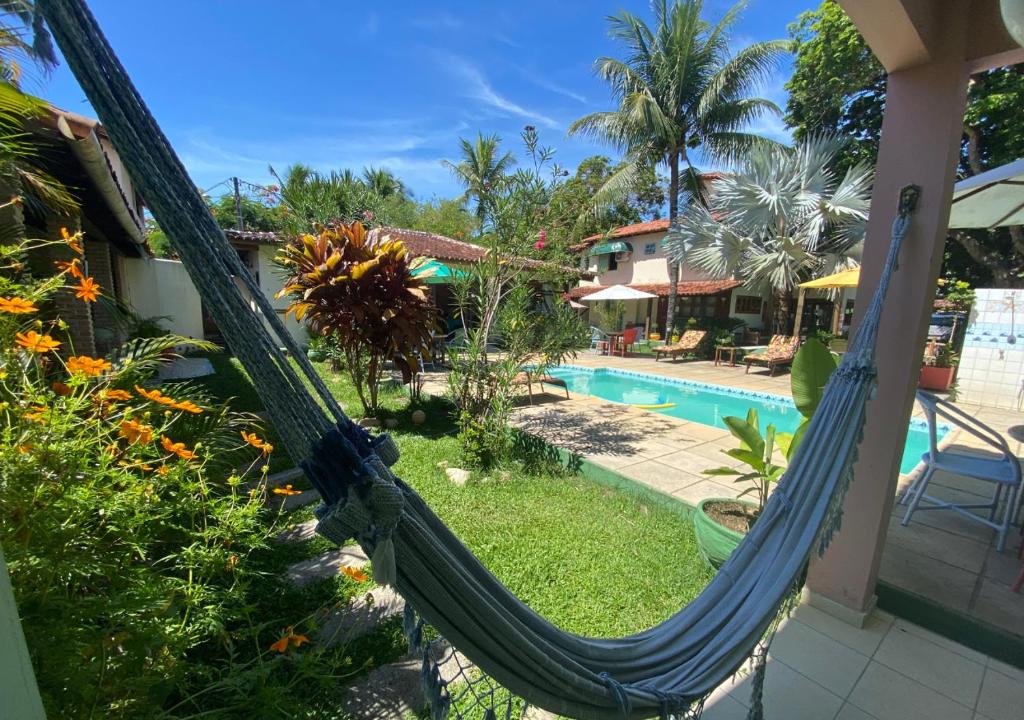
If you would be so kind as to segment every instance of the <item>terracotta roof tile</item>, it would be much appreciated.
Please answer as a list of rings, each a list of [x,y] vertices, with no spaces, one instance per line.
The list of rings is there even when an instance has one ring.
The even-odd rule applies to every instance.
[[[678,295],[683,296],[695,296],[716,294],[730,290],[743,285],[739,280],[706,280],[702,281],[687,281],[678,283]],[[669,283],[649,283],[647,284],[630,284],[626,286],[636,290],[655,294],[662,297],[668,297],[670,288]],[[566,294],[572,299],[579,299],[603,289],[608,286],[594,285],[586,285],[573,288]]]
[[[442,235],[421,231],[391,227],[382,227],[377,230],[402,241],[411,254],[420,257],[428,257],[444,261],[461,262],[476,262],[484,259],[487,254],[487,249],[481,246],[466,242],[453,239]]]
[[[667,231],[669,226],[669,219],[658,219],[615,228],[609,236],[617,238],[634,236]],[[608,234],[596,234],[583,239],[580,244],[572,247],[583,247],[608,237]]]

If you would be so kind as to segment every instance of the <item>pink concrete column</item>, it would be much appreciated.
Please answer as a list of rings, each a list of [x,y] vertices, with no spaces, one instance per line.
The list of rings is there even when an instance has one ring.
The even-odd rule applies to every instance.
[[[875,587],[909,421],[926,332],[942,258],[961,139],[968,78],[964,56],[968,23],[963,15],[968,3],[946,5],[946,9],[962,16],[943,18],[941,51],[933,51],[930,63],[890,73],[877,169],[853,328],[857,327],[877,284],[888,246],[900,189],[909,183],[922,187],[921,197],[886,302],[878,343],[878,394],[868,407],[865,432],[850,491],[845,502],[842,529],[823,558],[813,560],[808,581],[811,603],[854,622],[861,622],[873,605]]]

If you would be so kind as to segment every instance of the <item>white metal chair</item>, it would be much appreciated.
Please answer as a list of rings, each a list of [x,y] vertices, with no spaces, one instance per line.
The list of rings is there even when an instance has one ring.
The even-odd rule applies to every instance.
[[[1012,452],[1003,436],[954,405],[932,394],[918,390],[917,400],[925,411],[929,429],[930,450],[921,457],[926,466],[921,476],[907,488],[900,499],[901,504],[909,504],[901,525],[908,525],[916,511],[947,509],[995,529],[997,533],[997,551],[1003,551],[1009,529],[1019,511],[1021,484],[1021,470],[1019,461]],[[995,487],[991,501],[986,503],[954,503],[938,499],[925,493],[929,483],[937,469],[993,483]],[[998,458],[981,457],[965,453],[938,449],[937,427],[938,417],[951,423],[984,442],[1000,454]],[[987,519],[971,510],[989,510]],[[1005,505],[1001,519],[996,520],[1001,503]]]
[[[602,352],[609,348],[609,341],[608,334],[596,326],[590,326],[591,336],[590,351]]]

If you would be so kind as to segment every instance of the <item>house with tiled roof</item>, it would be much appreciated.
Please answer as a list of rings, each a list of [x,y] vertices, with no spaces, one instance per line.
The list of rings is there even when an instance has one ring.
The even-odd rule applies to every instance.
[[[607,234],[591,235],[572,248],[580,253],[580,270],[593,274],[593,280],[585,278],[567,294],[576,301],[609,286],[622,285],[658,296],[648,301],[633,301],[627,304],[625,324],[646,326],[651,333],[666,334],[668,299],[670,288],[667,257],[662,242],[669,229],[668,219],[658,219],[615,228]],[[744,289],[741,282],[731,279],[714,279],[684,262],[679,270],[677,322],[684,322],[689,318],[736,318],[745,322],[748,327],[758,329],[764,327],[767,299],[759,293]]]

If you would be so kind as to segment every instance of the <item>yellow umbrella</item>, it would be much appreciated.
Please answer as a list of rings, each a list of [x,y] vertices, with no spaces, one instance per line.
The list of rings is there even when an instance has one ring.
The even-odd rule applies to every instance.
[[[859,283],[860,267],[846,270],[831,275],[805,282],[800,284],[799,287],[807,289],[812,288],[846,288],[857,287]]]

